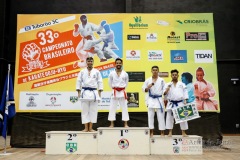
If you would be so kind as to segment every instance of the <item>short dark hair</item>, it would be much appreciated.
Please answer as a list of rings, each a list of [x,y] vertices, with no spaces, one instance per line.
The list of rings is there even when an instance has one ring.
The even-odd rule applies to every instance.
[[[91,60],[94,61],[93,57],[87,57],[86,60],[87,61]]]
[[[115,61],[116,64],[116,61],[119,61],[123,62],[124,61],[120,58],[116,58]]]
[[[176,69],[172,70],[171,69],[171,74],[175,72],[178,74],[180,72]]]
[[[81,20],[87,19],[87,16],[85,15],[81,15],[80,17],[80,21]]]
[[[159,67],[157,66],[152,66],[152,70],[153,68],[157,68],[159,71]]]
[[[184,74],[183,72],[181,76],[186,78],[189,83],[193,83],[192,82],[193,77],[191,73],[187,72],[184,72]]]

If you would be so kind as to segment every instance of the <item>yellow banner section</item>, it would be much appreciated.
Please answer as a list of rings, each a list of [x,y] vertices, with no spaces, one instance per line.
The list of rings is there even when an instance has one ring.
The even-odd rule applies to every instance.
[[[119,57],[123,59],[123,69],[129,74],[129,83],[127,88],[128,102],[128,107],[130,112],[144,112],[148,110],[145,104],[145,94],[142,90],[143,82],[152,75],[151,71],[151,67],[156,65],[160,68],[159,76],[163,78],[166,83],[171,81],[171,76],[170,71],[176,68],[179,72],[179,81],[183,81],[189,89],[189,95],[196,104],[199,111],[210,112],[220,112],[218,85],[213,17],[212,13],[167,14],[144,14],[140,13],[128,14],[120,14],[113,13],[109,14],[52,14],[46,15],[38,14],[19,14],[17,26],[17,49],[16,53],[15,86],[14,92],[17,112],[78,112],[82,109],[77,97],[76,86],[76,79],[79,72],[82,68],[86,67],[86,57],[90,56],[94,57],[94,67],[100,70],[104,84],[104,91],[102,95],[102,100],[99,104],[99,112],[108,112],[108,108],[110,103],[111,89],[108,85],[108,74],[115,69],[115,59]],[[89,35],[92,39],[87,44],[85,40],[89,40]],[[184,81],[190,78],[191,83]],[[86,24],[82,25],[84,19]]]

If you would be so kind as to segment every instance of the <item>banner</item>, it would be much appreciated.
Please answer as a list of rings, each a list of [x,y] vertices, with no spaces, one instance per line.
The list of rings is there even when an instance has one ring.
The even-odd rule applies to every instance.
[[[82,68],[86,67],[85,59],[88,55],[94,57],[94,67],[100,70],[104,83],[104,89],[102,100],[99,104],[99,112],[108,112],[108,108],[110,103],[111,89],[108,85],[108,76],[110,72],[114,70],[115,66],[114,60],[119,57],[123,59],[123,69],[129,74],[129,83],[126,90],[129,97],[128,102],[129,112],[146,112],[147,108],[145,105],[145,93],[142,92],[141,88],[145,80],[151,76],[151,67],[157,65],[160,69],[159,76],[164,78],[165,82],[171,81],[170,71],[177,68],[179,72],[179,81],[183,80],[186,85],[194,91],[194,97],[199,111],[220,112],[218,86],[214,32],[213,15],[209,13],[169,14],[143,14],[139,13],[129,14],[122,14],[113,13],[109,14],[49,14],[44,15],[40,14],[19,14],[17,26],[17,41],[15,83],[15,99],[17,112],[79,112],[81,109],[80,103],[77,99],[77,93],[75,88],[77,75]],[[188,79],[189,75],[181,75],[185,72],[192,76],[191,82],[185,82],[183,78]]]

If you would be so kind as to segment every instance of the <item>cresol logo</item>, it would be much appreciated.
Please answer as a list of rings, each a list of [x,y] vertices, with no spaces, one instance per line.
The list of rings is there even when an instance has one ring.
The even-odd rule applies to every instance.
[[[187,24],[208,24],[209,22],[210,21],[206,19],[198,20],[192,20],[186,19],[188,20],[182,20],[184,21],[179,20],[175,21],[179,23],[180,24],[184,24],[182,23]]]

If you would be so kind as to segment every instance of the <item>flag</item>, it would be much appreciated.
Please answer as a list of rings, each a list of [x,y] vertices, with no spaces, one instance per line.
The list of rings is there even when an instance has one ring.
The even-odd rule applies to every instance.
[[[7,124],[8,120],[9,119],[13,118],[16,113],[15,110],[15,104],[9,102],[14,101],[13,88],[13,84],[11,75],[10,75],[6,77],[6,79],[3,91],[2,98],[0,105],[0,130],[2,134],[2,136],[6,139],[7,128]],[[9,77],[9,81],[8,79]]]

